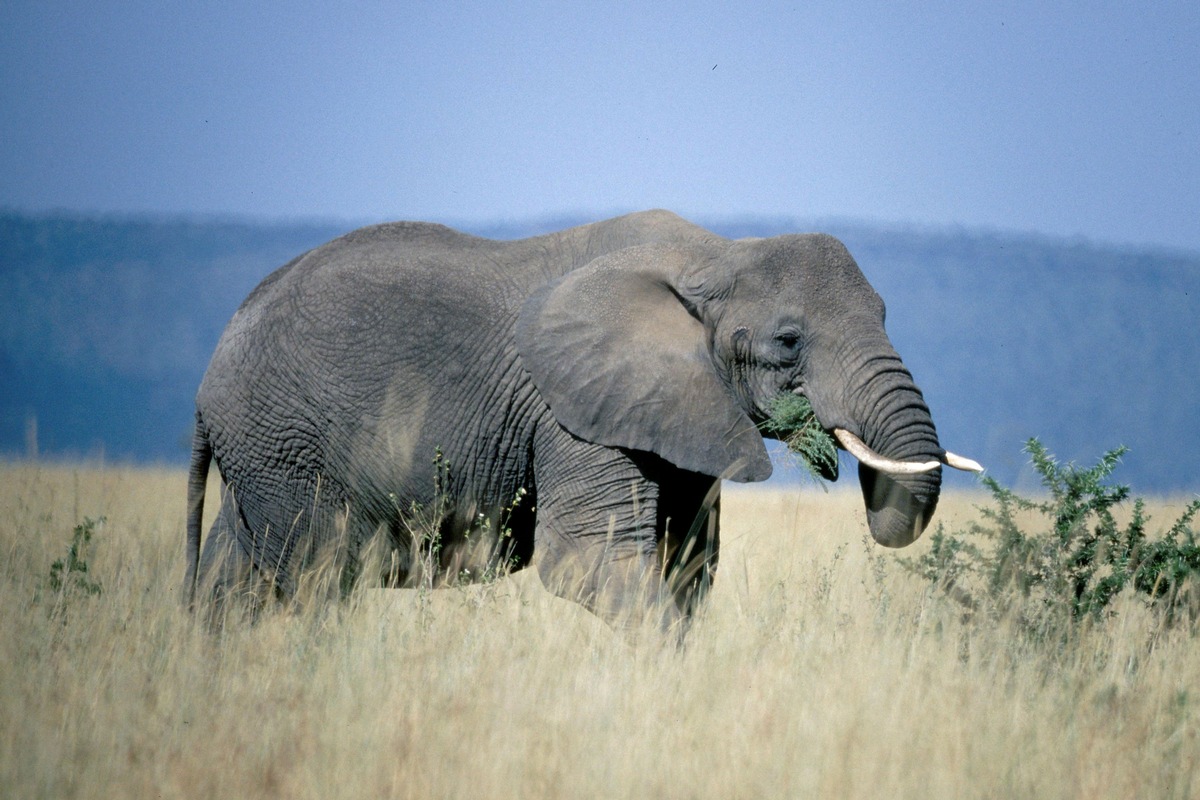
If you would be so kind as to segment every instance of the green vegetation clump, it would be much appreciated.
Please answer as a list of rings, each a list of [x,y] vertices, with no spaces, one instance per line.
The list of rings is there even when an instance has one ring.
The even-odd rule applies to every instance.
[[[1111,603],[1118,594],[1129,588],[1161,615],[1168,626],[1183,616],[1194,623],[1200,615],[1200,551],[1192,521],[1200,510],[1200,499],[1193,500],[1165,533],[1152,539],[1147,534],[1148,518],[1142,498],[1134,500],[1127,524],[1119,525],[1113,511],[1129,499],[1130,487],[1107,482],[1126,450],[1123,446],[1106,452],[1095,466],[1085,469],[1072,463],[1062,466],[1035,437],[1024,446],[1050,497],[1040,501],[1022,497],[987,476],[981,479],[991,493],[994,506],[978,508],[983,517],[961,531],[947,532],[940,523],[927,553],[917,559],[901,559],[907,569],[927,579],[974,612],[1012,613],[1034,633],[1064,632],[1079,621],[1100,619],[1113,613]]]
[[[98,595],[103,590],[99,582],[91,580],[88,573],[87,553],[94,533],[105,521],[104,516],[97,519],[87,517],[73,529],[72,541],[67,556],[63,559],[56,559],[50,567],[48,585],[52,592],[63,594],[74,592],[80,592],[87,595]]]
[[[53,561],[49,569],[49,574],[43,585],[53,599],[49,607],[51,616],[59,619],[66,625],[69,608],[75,603],[76,598],[97,596],[102,593],[101,582],[91,579],[87,560],[93,535],[106,521],[104,517],[94,518],[87,517],[73,528],[72,539],[66,556]],[[42,588],[38,588],[34,602],[40,602],[42,598]]]
[[[809,474],[818,480],[824,477],[836,480],[838,459],[836,442],[818,422],[809,400],[804,396],[788,393],[778,396],[769,408],[770,417],[759,427],[766,433],[783,441],[790,452],[796,455]]]

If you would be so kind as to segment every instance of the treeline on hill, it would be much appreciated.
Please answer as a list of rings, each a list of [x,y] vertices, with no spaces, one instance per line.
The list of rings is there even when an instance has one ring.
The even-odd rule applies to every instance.
[[[698,222],[727,236],[759,236],[822,229],[842,238],[888,306],[888,332],[923,389],[946,446],[981,460],[1003,484],[1036,486],[1020,446],[1035,435],[1064,458],[1089,462],[1117,445],[1128,446],[1123,475],[1140,493],[1194,491],[1200,486],[1200,408],[1195,391],[1200,372],[1200,254],[1102,246],[1072,240],[956,229],[912,229],[849,223],[753,218]],[[42,456],[102,456],[119,460],[184,462],[195,390],[221,330],[240,301],[266,274],[300,253],[356,226],[350,223],[8,214],[0,215],[0,454],[21,455],[36,447]],[[512,239],[590,221],[566,218],[521,224],[459,226],[481,235]]]

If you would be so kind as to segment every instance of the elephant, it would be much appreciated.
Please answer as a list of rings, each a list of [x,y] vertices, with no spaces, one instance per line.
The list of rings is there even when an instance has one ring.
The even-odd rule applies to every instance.
[[[365,543],[383,538],[393,556],[389,585],[410,585],[419,564],[445,582],[534,566],[546,587],[616,626],[647,613],[665,628],[687,624],[712,581],[718,555],[721,481],[760,482],[773,473],[762,430],[775,398],[792,392],[808,398],[819,424],[856,456],[869,530],[881,546],[904,547],[921,534],[937,507],[943,466],[973,465],[941,448],[927,403],[884,332],[884,304],[841,241],[822,233],[728,240],[666,211],[654,209],[521,240],[488,240],[429,223],[399,222],[361,228],[310,251],[271,273],[241,304],[221,336],[198,390],[187,503],[186,601],[236,594],[246,581],[257,581],[282,599],[294,596],[302,576],[333,546],[349,569],[358,563]],[[221,508],[201,548],[202,512],[209,466],[214,461],[223,481]]]

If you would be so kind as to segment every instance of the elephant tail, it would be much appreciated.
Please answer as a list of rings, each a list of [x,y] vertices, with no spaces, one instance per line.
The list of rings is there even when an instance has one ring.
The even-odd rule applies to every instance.
[[[202,520],[208,474],[212,456],[212,450],[207,431],[200,416],[197,411],[192,443],[192,453],[188,480],[186,534],[187,566],[184,583],[184,599],[189,610],[194,608],[202,532]]]

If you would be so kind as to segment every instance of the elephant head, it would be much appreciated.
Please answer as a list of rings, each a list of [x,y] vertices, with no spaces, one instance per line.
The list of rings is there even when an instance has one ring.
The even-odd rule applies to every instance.
[[[943,463],[968,464],[942,449],[924,398],[884,332],[884,305],[843,245],[831,236],[816,234],[733,241],[715,239],[694,245],[648,244],[612,252],[544,287],[527,300],[518,322],[517,345],[525,366],[558,422],[575,436],[609,446],[654,452],[680,468],[739,481],[764,480],[773,470],[760,431],[775,399],[788,392],[807,396],[820,424],[856,455],[870,530],[878,543],[898,548],[919,537],[937,507]]]

